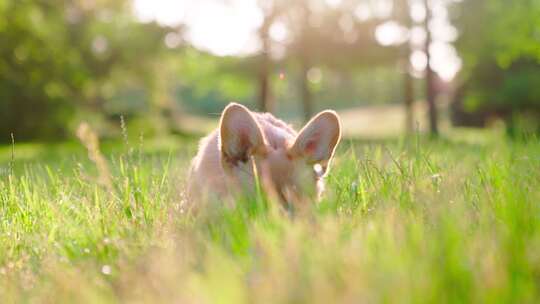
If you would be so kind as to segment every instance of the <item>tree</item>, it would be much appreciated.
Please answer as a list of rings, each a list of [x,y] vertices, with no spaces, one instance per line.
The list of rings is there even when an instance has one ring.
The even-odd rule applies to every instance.
[[[305,121],[313,115],[315,108],[310,75],[317,75],[316,71],[322,68],[344,72],[351,72],[363,68],[373,68],[377,66],[393,65],[399,57],[399,48],[394,46],[381,46],[375,39],[375,28],[387,20],[376,18],[372,18],[368,20],[359,20],[354,14],[358,1],[343,1],[338,4],[330,5],[327,1],[317,0],[310,1],[299,0],[291,2],[287,12],[287,25],[293,36],[292,42],[288,45],[287,54],[289,60],[295,63],[299,71],[299,85],[301,102]]]
[[[270,36],[270,30],[276,20],[282,13],[285,7],[281,0],[266,0],[264,1],[260,1],[259,6],[262,10],[263,14],[263,22],[258,32],[261,43],[261,47],[259,69],[259,110],[266,112],[273,112],[275,107],[271,89],[270,72],[272,70],[273,64],[271,57],[272,40]]]
[[[540,68],[540,47],[535,36],[540,25],[540,5],[537,1],[527,0],[508,1],[500,0],[476,0],[457,3],[453,8],[454,23],[458,28],[461,34],[457,42],[457,46],[464,63],[459,81],[460,85],[458,100],[463,111],[468,112],[489,112],[502,117],[506,120],[508,131],[512,135],[515,129],[515,117],[521,115],[533,116],[537,123],[540,119],[540,78],[537,73]]]
[[[298,43],[299,45],[300,77],[300,87],[304,118],[306,122],[310,119],[313,114],[313,99],[309,82],[309,73],[312,66],[312,61],[310,49],[314,46],[311,45],[310,28],[309,22],[311,15],[311,11],[308,5],[307,1],[300,4],[300,35]]]
[[[104,112],[106,103],[129,81],[141,83],[143,87],[150,89],[153,81],[148,75],[164,47],[163,38],[168,30],[153,24],[139,24],[126,8],[129,4],[128,0],[108,1],[77,1],[55,0],[19,1],[9,0],[1,2],[0,9],[0,128],[2,140],[7,140],[10,132],[14,132],[16,140],[39,138],[51,138],[58,139],[66,136],[72,119],[80,108],[96,112]]]
[[[432,68],[432,64],[431,55],[430,49],[432,41],[432,35],[430,27],[431,17],[431,11],[430,0],[424,0],[424,5],[426,13],[424,24],[424,28],[426,35],[425,45],[424,52],[425,52],[427,61],[425,73],[426,98],[428,109],[430,132],[432,136],[438,136],[438,116],[436,102],[435,77],[435,74]]]
[[[274,108],[271,94],[270,81],[270,70],[272,66],[270,55],[271,41],[269,31],[273,19],[272,12],[270,16],[266,16],[260,29],[259,30],[259,34],[262,46],[260,57],[259,80],[259,110],[265,112],[273,112]]]
[[[413,107],[414,95],[413,80],[410,71],[411,67],[410,63],[411,51],[411,43],[408,38],[402,46],[401,54],[401,65],[403,76],[403,102],[405,113],[405,130],[406,134],[412,134],[414,131],[414,116]],[[393,10],[394,8],[394,18],[398,20],[409,32],[412,28],[413,22],[411,17],[409,0],[395,0]]]

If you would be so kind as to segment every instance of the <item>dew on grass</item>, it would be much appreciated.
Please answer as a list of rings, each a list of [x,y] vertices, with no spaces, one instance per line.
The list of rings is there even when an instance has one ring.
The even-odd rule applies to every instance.
[[[112,271],[112,269],[110,265],[103,265],[101,269],[101,272],[105,275],[111,275]]]
[[[433,180],[438,181],[442,179],[442,178],[441,174],[437,173],[435,175],[434,173],[431,177]]]
[[[351,185],[350,189],[351,193],[357,193],[358,191],[358,183],[355,181],[351,183]]]

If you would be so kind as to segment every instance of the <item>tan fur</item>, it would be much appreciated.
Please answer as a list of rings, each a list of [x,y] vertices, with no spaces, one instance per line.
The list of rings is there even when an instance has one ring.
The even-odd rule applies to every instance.
[[[265,190],[269,193],[274,193],[283,201],[294,203],[313,199],[319,195],[323,188],[323,175],[327,172],[317,174],[314,164],[326,171],[341,136],[339,120],[334,111],[324,111],[318,115],[301,131],[301,135],[287,124],[268,113],[255,113],[240,105],[232,103],[223,112],[220,127],[201,140],[198,153],[192,161],[188,181],[188,198],[193,202],[210,199],[226,200],[240,191],[248,192],[254,189],[254,175],[258,176]]]

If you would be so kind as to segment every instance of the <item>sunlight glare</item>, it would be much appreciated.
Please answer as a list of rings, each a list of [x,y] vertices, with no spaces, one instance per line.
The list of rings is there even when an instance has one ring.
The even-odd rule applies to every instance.
[[[423,27],[418,26],[414,26],[410,31],[410,41],[412,45],[417,46],[423,46],[425,43],[427,37],[426,32]]]
[[[461,59],[457,54],[457,52],[453,46],[449,44],[441,42],[435,42],[430,46],[431,60],[431,65],[434,71],[438,74],[440,78],[446,81],[449,81],[453,79],[462,67],[462,63]],[[427,68],[427,57],[424,51],[416,50],[410,55],[410,63],[414,70],[414,74],[420,77],[422,72]]]
[[[410,58],[410,62],[415,71],[422,71],[426,68],[427,64],[427,57],[424,51],[415,50],[411,55]]]
[[[388,46],[402,43],[407,40],[408,36],[407,30],[394,21],[389,21],[377,27],[375,33],[375,38],[380,44],[384,46]]]
[[[419,2],[412,2],[410,8],[411,17],[414,22],[419,23],[420,23],[424,21],[426,17],[426,12],[425,8],[423,4]]]
[[[186,21],[188,24],[188,32],[187,39],[191,41],[196,47],[207,50],[219,56],[223,56],[254,53],[260,48],[256,33],[262,21],[263,17],[262,13],[255,2],[249,2],[237,0],[226,3],[222,3],[214,1],[202,1],[198,3],[190,13]]]
[[[325,0],[326,4],[329,6],[333,8],[337,8],[342,2],[342,0]]]
[[[360,21],[365,21],[372,17],[371,16],[371,11],[369,6],[363,3],[359,3],[361,4],[358,4],[354,11],[354,16]]]
[[[133,7],[136,15],[142,22],[149,22],[156,21],[162,25],[173,26],[180,24],[183,20],[186,8],[185,1],[165,0],[133,0]]]
[[[179,47],[182,41],[182,38],[180,34],[175,32],[170,32],[168,33],[167,33],[164,40],[165,44],[168,48],[174,48]]]
[[[277,22],[276,22],[270,27],[269,32],[270,36],[274,41],[282,43],[285,42],[289,35],[288,30],[286,26],[283,22],[279,21]]]
[[[255,1],[233,0],[226,2],[211,0],[187,1],[161,0],[134,0],[134,7],[137,17],[144,22],[156,21],[161,24],[172,26],[186,24],[186,39],[196,47],[210,52],[218,56],[241,55],[254,53],[261,47],[257,39],[256,31],[262,22],[262,12]]]
[[[378,0],[373,2],[372,3],[373,14],[375,17],[382,18],[386,18],[390,16],[392,12],[393,6],[393,2],[389,0]]]
[[[443,42],[435,42],[430,46],[430,51],[432,60],[432,64],[433,68],[442,79],[446,81],[452,80],[454,78],[461,68],[462,64],[461,60],[453,46],[447,43]]]
[[[230,0],[226,1],[210,0],[133,0],[136,16],[143,22],[156,22],[169,26],[185,25],[185,39],[197,48],[208,51],[218,56],[248,55],[258,52],[261,46],[257,32],[263,20],[263,13],[256,1],[244,0]],[[435,5],[433,17],[430,27],[434,42],[431,47],[433,69],[445,80],[451,80],[461,68],[461,60],[451,43],[457,38],[457,30],[449,23],[447,8],[443,5]],[[410,31],[394,21],[388,21],[377,27],[375,33],[376,40],[383,46],[399,45],[410,39],[413,46],[422,47],[426,37],[424,28],[417,26]],[[270,29],[270,36],[276,43],[272,45],[271,55],[274,60],[280,60],[285,56],[287,43],[290,38],[289,30],[284,23],[278,20]],[[389,15],[392,9],[392,1],[382,0],[371,6],[364,4],[357,5],[353,15],[360,20]],[[426,55],[421,50],[415,50],[410,57],[411,64],[416,72],[424,71],[426,64]],[[425,19],[425,9],[419,1],[412,1],[411,16],[417,23]],[[176,33],[168,33],[164,42],[169,48],[178,47],[183,39]],[[355,20],[341,18],[339,24],[345,34],[351,31]],[[311,82],[320,82],[322,78],[321,69],[312,69],[310,75]],[[343,0],[324,0],[328,6],[336,7],[342,4]],[[94,51],[98,52],[105,48],[99,41],[94,44]],[[357,37],[350,34],[347,41],[354,42]]]

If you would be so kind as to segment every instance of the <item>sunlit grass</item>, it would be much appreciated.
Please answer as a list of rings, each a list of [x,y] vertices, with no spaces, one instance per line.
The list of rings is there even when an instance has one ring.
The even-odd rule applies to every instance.
[[[329,176],[326,199],[306,212],[293,217],[262,197],[239,202],[233,210],[216,203],[194,214],[183,202],[184,173],[196,147],[195,141],[169,140],[158,145],[130,142],[131,150],[118,143],[105,148],[111,173],[112,189],[97,184],[97,171],[84,150],[75,144],[60,148],[40,159],[45,146],[36,147],[40,152],[17,162],[13,175],[9,174],[10,147],[2,148],[2,170],[0,184],[0,297],[3,302],[127,302],[224,303],[445,302],[537,302],[540,298],[540,143],[536,140],[514,142],[498,139],[475,144],[468,141],[428,141],[414,137],[410,140],[379,143],[344,142]],[[15,161],[22,147],[16,146]]]

